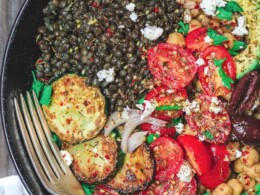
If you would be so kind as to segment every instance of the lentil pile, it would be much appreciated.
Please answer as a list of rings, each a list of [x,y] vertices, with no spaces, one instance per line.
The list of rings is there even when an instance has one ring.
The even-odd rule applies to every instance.
[[[39,45],[42,55],[36,63],[36,75],[38,79],[47,83],[63,74],[67,72],[77,73],[87,77],[87,85],[98,86],[110,101],[110,110],[113,111],[117,110],[122,111],[125,106],[135,107],[136,101],[145,94],[150,87],[151,74],[147,68],[146,51],[149,47],[153,46],[160,42],[165,42],[167,35],[172,32],[177,28],[177,23],[182,20],[184,8],[179,7],[175,0],[100,0],[96,1],[76,0],[51,0],[43,11],[45,16],[44,21],[44,25],[38,28],[38,35],[36,40]],[[144,37],[140,31],[148,25],[163,28],[163,34],[157,39],[152,41]],[[100,82],[97,76],[97,72],[104,69],[108,70],[114,67],[115,75],[114,81],[109,83],[105,81]],[[134,3],[135,7],[134,11],[138,16],[136,21],[131,20],[130,15],[132,13],[125,8],[130,2]]]

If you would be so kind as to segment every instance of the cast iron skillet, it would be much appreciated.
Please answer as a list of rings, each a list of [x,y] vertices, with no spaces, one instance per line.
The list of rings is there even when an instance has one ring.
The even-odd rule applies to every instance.
[[[37,27],[43,24],[43,15],[42,10],[47,4],[49,0],[25,0],[25,1],[17,17],[13,27],[6,47],[1,74],[0,92],[1,94],[0,98],[1,102],[0,106],[1,116],[1,124],[4,130],[6,141],[13,161],[17,171],[23,183],[30,194],[44,195],[49,194],[40,183],[33,169],[23,143],[21,139],[20,130],[17,123],[14,111],[13,98],[18,96],[19,93],[23,93],[30,88],[32,80],[31,71],[36,61],[40,54],[40,51],[37,46],[35,40],[37,33]]]

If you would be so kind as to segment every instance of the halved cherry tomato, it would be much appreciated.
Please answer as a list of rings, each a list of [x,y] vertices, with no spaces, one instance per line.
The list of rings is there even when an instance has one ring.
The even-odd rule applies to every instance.
[[[212,190],[218,186],[220,184],[225,182],[228,178],[231,172],[229,165],[230,163],[229,164],[228,152],[225,145],[220,145],[210,144],[209,147],[212,153],[214,159],[213,160],[213,165],[211,170],[205,174],[201,176],[199,176],[199,179],[202,185],[209,189],[213,189]]]
[[[229,116],[222,103],[217,98],[217,97],[208,96],[204,94],[200,94],[194,101],[198,103],[200,109],[196,110],[192,109],[190,114],[186,113],[185,118],[192,131],[196,131],[198,137],[203,136],[205,136],[205,138],[207,142],[220,144],[221,143],[225,143],[231,131],[231,122]],[[216,105],[214,100],[214,98],[218,102]]]
[[[166,181],[170,179],[174,174],[178,173],[179,170],[184,160],[183,151],[181,147],[174,139],[167,137],[160,137],[150,144],[150,147],[154,154],[156,164],[155,179],[159,180],[160,181]]]
[[[139,193],[139,195],[161,195],[165,194],[174,195],[196,195],[197,188],[197,184],[195,179],[194,178],[190,181],[192,182],[183,182],[179,180],[179,179],[175,177],[174,179],[164,182],[155,181],[145,190]]]
[[[188,98],[186,90],[182,88],[178,90],[174,90],[170,89],[166,86],[162,85],[162,86],[157,87],[149,92],[148,93],[145,98],[147,100],[152,101],[156,103],[157,107],[162,106],[181,106],[180,110],[168,111],[170,110],[162,111],[156,111],[152,113],[153,117],[168,121],[174,118],[177,118],[181,116],[183,112],[182,109],[183,104],[186,100]]]
[[[229,53],[224,47],[220,46],[208,46],[203,52],[201,57],[202,57],[205,62],[205,65],[200,66],[198,70],[198,74],[200,82],[204,92],[209,95],[214,96],[222,96],[228,94],[231,90],[224,86],[222,82],[222,79],[219,74],[218,71],[217,67],[214,65],[213,60],[214,59],[220,60],[225,58],[226,59],[222,65],[222,67],[227,76],[228,76],[232,79],[235,80],[236,76],[236,72],[235,63],[233,59]]]
[[[94,195],[119,195],[119,193],[114,190],[103,184],[99,184],[101,185],[97,185],[95,186],[95,190],[93,194]]]
[[[166,85],[173,89],[179,89],[185,87],[194,77],[197,71],[197,66],[195,62],[195,58],[186,50],[175,45],[171,44],[161,43],[156,46],[149,49],[147,54],[148,56],[148,65],[151,72],[158,80],[162,82],[162,84]]]
[[[140,125],[140,128],[144,131],[146,131],[150,133],[150,134],[154,134],[159,133],[161,135],[169,136],[170,137],[174,137],[176,133],[176,130],[174,126],[170,127],[163,127],[155,126],[151,124],[147,123],[144,123]]]
[[[198,51],[202,51],[211,44],[205,42],[204,40],[207,35],[207,28],[198,28],[188,33],[185,39],[185,43],[187,48],[188,49],[192,52]]]
[[[182,135],[178,136],[177,140],[184,148],[186,152],[187,158],[187,159],[190,163],[198,175],[202,175],[206,173],[211,169],[212,161],[212,156],[210,151],[204,143],[194,136],[190,135]]]

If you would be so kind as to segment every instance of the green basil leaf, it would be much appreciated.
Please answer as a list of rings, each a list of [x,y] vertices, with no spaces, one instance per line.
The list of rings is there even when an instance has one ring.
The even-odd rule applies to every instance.
[[[247,47],[247,44],[245,42],[241,41],[234,41],[232,49],[234,51],[238,51]]]
[[[255,195],[260,195],[260,191],[256,191]]]
[[[229,49],[228,52],[229,52],[231,56],[235,56],[239,54],[239,53],[231,49]]]
[[[244,192],[240,195],[248,195],[248,193],[246,192]]]
[[[225,11],[226,10],[233,13],[236,12],[243,12],[243,10],[237,2],[233,1],[228,1],[225,7]]]
[[[44,85],[43,92],[42,90],[42,95],[40,99],[40,104],[43,105],[49,106],[49,105],[51,101],[52,90],[52,86],[48,85]]]
[[[207,139],[212,140],[214,139],[214,136],[210,133],[212,132],[206,131],[204,131],[203,134]]]
[[[185,37],[188,33],[189,29],[189,24],[185,23],[183,23],[182,21],[178,23],[179,27],[178,32],[184,34]]]
[[[61,147],[62,145],[60,140],[58,136],[53,132],[51,132],[53,142],[54,141],[55,142],[59,149],[61,149]]]
[[[213,29],[209,29],[207,30],[207,34],[212,40],[213,38],[213,45],[219,45],[224,42],[228,40],[228,38],[219,34],[214,30]]]
[[[38,99],[39,97],[41,92],[44,86],[44,84],[38,80],[37,80],[34,72],[32,70],[33,80],[31,91],[32,89],[35,93],[37,97]]]
[[[255,186],[256,191],[260,191],[260,184],[257,183]]]
[[[213,59],[214,64],[218,67],[222,67],[222,65],[226,59],[225,57],[224,59],[216,60],[218,59]]]
[[[86,195],[92,195],[94,193],[95,189],[95,185],[82,184],[82,187]]]
[[[209,194],[211,193],[207,192],[202,195],[211,195]]]
[[[183,123],[183,119],[181,116],[180,118],[172,119],[171,123],[168,124],[167,127],[168,128],[178,125],[179,123]]]
[[[224,20],[232,20],[232,12],[225,10],[226,9],[222,7],[218,7],[217,10],[216,15],[219,19]]]
[[[172,111],[181,110],[182,108],[182,106],[174,105],[176,106],[165,105],[163,106],[156,107],[156,110],[159,111]]]
[[[141,97],[143,98],[139,99],[137,103],[139,104],[143,104],[145,99],[145,97]]]
[[[156,139],[160,137],[160,135],[158,134],[151,134],[147,136],[146,140],[149,144],[156,140]]]

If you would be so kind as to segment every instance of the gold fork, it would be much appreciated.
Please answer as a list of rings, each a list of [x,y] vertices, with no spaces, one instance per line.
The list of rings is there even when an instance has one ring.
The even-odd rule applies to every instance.
[[[22,137],[33,166],[38,177],[41,182],[48,192],[54,195],[85,195],[80,183],[78,181],[73,174],[70,169],[65,163],[60,154],[58,147],[52,139],[51,133],[42,110],[37,98],[34,92],[32,92],[32,98],[30,93],[26,92],[26,96],[27,104],[22,94],[20,94],[20,101],[21,109],[17,100],[15,97],[14,102],[17,119],[21,130]]]

